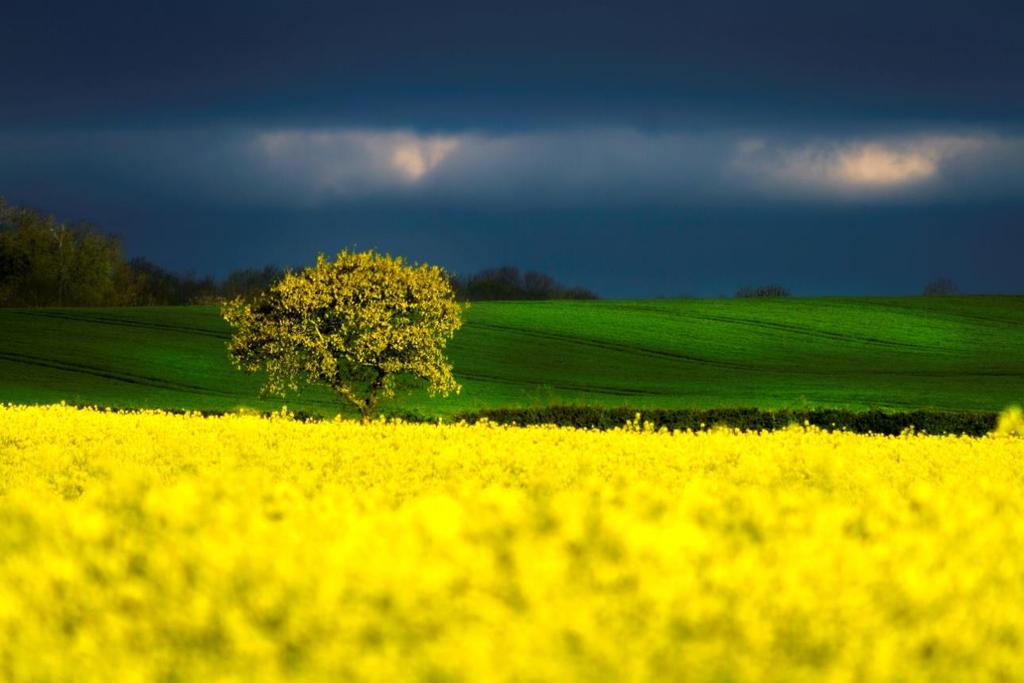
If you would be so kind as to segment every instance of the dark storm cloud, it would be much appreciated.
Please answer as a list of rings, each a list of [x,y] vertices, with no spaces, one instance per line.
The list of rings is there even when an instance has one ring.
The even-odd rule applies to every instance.
[[[446,2],[102,2],[76,3],[39,0],[7,4],[0,27],[0,80],[7,95],[0,119],[21,127],[48,123],[134,124],[140,120],[345,121],[353,125],[530,126],[540,121],[655,126],[686,120],[735,121],[764,125],[766,117],[834,122],[920,118],[950,122],[1018,119],[1024,112],[1024,57],[1019,36],[1024,6],[1017,2],[793,2],[522,2],[514,3]]]
[[[726,294],[739,285],[778,279],[798,293],[914,292],[928,276],[951,275],[967,291],[1021,291],[1024,211],[1024,2],[752,1],[684,2],[261,2],[58,2],[7,2],[0,14],[0,195],[74,219],[86,218],[121,234],[130,253],[146,255],[172,268],[215,272],[264,262],[297,263],[342,246],[377,247],[465,271],[504,262],[538,268],[609,295]]]

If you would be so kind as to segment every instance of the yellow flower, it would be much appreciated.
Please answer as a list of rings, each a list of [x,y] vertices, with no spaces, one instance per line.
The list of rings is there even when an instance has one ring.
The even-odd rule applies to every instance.
[[[0,680],[220,680],[420,680],[957,681],[1014,680],[1024,666],[1024,587],[1024,439],[1007,437],[1021,412],[1007,412],[999,434],[977,439],[909,434],[891,437],[826,432],[800,426],[770,433],[653,431],[639,419],[610,432],[546,427],[293,421],[287,415],[219,417],[0,406]]]

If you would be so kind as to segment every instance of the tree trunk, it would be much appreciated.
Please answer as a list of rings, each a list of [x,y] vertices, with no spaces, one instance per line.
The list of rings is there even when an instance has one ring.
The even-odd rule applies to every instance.
[[[370,385],[368,394],[363,404],[365,408],[363,415],[363,422],[366,423],[372,421],[378,404],[379,392],[383,386],[388,374],[378,370],[378,376]]]
[[[339,396],[350,405],[355,406],[360,413],[362,423],[368,423],[372,421],[379,401],[379,394],[389,374],[378,370],[377,376],[368,387],[368,392],[365,399],[361,399],[356,393],[346,386],[336,384],[334,387]]]

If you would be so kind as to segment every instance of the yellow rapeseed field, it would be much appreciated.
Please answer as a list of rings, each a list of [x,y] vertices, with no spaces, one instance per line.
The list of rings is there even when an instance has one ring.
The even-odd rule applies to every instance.
[[[655,432],[636,427],[610,432],[550,428],[333,422],[306,424],[283,418],[118,414],[61,407],[0,407],[0,681],[408,681],[803,681],[1011,681],[1024,679],[1024,439],[1009,433],[979,439],[929,436],[873,437],[796,428],[768,434]]]

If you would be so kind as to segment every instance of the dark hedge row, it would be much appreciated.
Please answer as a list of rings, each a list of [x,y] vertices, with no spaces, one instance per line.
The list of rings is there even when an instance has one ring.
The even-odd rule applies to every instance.
[[[659,409],[643,410],[578,406],[553,406],[534,408],[485,410],[457,415],[455,419],[475,422],[483,418],[496,423],[527,425],[550,424],[583,428],[598,428],[605,429],[624,426],[640,412],[642,422],[650,422],[657,428],[692,430],[726,427],[748,430],[771,430],[784,428],[793,424],[808,424],[828,430],[846,430],[851,432],[896,435],[908,429],[931,434],[961,434],[980,436],[994,430],[998,417],[996,413],[924,411],[890,413],[877,410],[862,412],[829,409],[768,411],[756,409]]]
[[[639,412],[642,423],[650,422],[657,429],[698,430],[725,427],[747,430],[769,430],[782,429],[794,424],[807,424],[828,430],[844,430],[856,433],[897,435],[911,428],[918,433],[981,436],[995,430],[999,414],[992,412],[943,411],[929,410],[889,413],[878,410],[862,412],[834,409],[768,411],[757,409],[735,408],[709,409],[653,409],[645,410],[583,406],[552,406],[550,407],[495,409],[463,413],[444,419],[445,424],[462,421],[474,423],[483,419],[500,424],[535,425],[554,425],[581,428],[613,429],[634,421]],[[436,423],[438,418],[401,410],[384,411],[387,418],[419,423]],[[163,412],[175,414],[199,414],[209,417],[225,415],[227,411],[170,409],[164,408]],[[301,421],[322,421],[325,416],[301,411],[289,412],[293,419]],[[139,408],[108,406],[111,411],[137,412]],[[72,404],[76,408],[96,408],[95,404]],[[276,412],[262,411],[260,415],[269,417]]]

